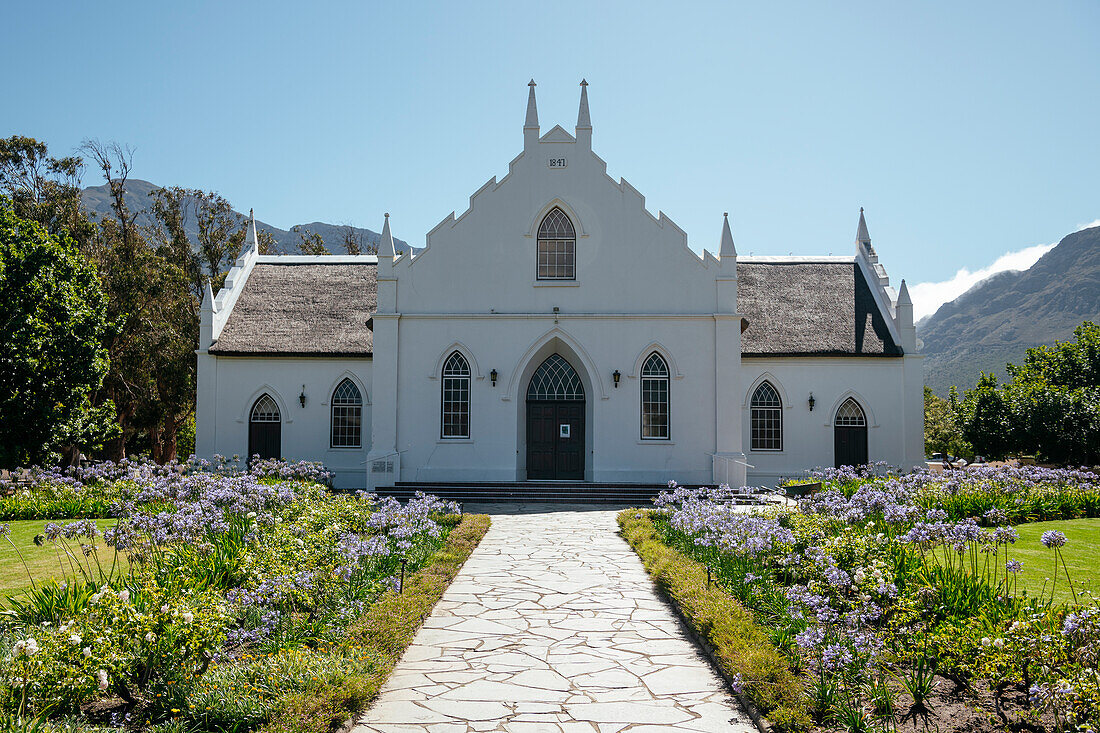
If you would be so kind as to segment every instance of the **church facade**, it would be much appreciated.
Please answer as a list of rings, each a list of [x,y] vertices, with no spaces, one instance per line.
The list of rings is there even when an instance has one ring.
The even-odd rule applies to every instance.
[[[216,296],[209,290],[203,303],[198,356],[197,455],[258,455],[323,461],[342,487],[379,487],[399,481],[450,482],[580,481],[626,483],[722,483],[769,486],[814,467],[881,461],[905,471],[923,462],[923,384],[910,298],[903,282],[895,294],[871,244],[861,210],[853,256],[747,257],[737,255],[728,218],[723,219],[717,254],[692,252],[685,233],[663,213],[651,214],[637,189],[607,176],[605,163],[594,153],[586,83],[573,135],[558,125],[540,135],[533,81],[523,131],[524,147],[501,180],[491,179],[471,196],[468,210],[440,221],[419,253],[395,252],[387,213],[377,256],[260,256],[253,221],[244,250]]]

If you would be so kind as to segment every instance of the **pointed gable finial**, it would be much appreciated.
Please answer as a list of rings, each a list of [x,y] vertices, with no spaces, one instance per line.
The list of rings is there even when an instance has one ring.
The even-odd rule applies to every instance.
[[[378,249],[378,257],[388,257],[393,258],[395,255],[395,249],[391,233],[389,219],[389,213],[385,213],[385,220],[383,229],[380,238]]]
[[[912,306],[913,304],[905,280],[902,279],[896,303],[900,306]]]
[[[720,257],[724,259],[728,257],[735,259],[737,255],[728,218],[728,212],[724,212],[724,217],[720,245]]]
[[[528,100],[525,124],[524,125],[525,129],[529,128],[533,128],[537,129],[539,126],[535,92],[536,83],[532,78],[529,83],[529,96]]]
[[[250,208],[248,229],[246,237],[246,249],[253,249],[258,251],[258,239],[254,214],[254,209]]]
[[[581,88],[581,92],[578,116],[576,127],[579,129],[591,129],[592,125],[590,115],[589,105],[587,93],[588,82],[583,78],[580,84]]]
[[[857,244],[865,244],[870,249],[871,245],[871,241],[865,219],[863,206],[861,207],[859,221],[857,229]]]

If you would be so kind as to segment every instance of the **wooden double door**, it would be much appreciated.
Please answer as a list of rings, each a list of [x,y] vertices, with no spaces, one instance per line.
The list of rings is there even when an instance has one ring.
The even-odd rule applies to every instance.
[[[581,400],[555,401],[549,400],[528,400],[527,405],[527,478],[547,480],[583,480],[585,471],[585,402]]]

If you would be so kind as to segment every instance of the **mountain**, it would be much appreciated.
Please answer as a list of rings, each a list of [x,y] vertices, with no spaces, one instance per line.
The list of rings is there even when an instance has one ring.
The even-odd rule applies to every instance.
[[[1068,235],[1027,270],[1001,272],[979,283],[955,300],[940,307],[935,314],[918,324],[918,336],[923,342],[925,383],[938,394],[945,395],[951,385],[957,385],[960,391],[974,386],[981,371],[994,371],[1001,380],[1006,376],[1005,362],[1020,363],[1028,348],[1071,338],[1074,328],[1087,319],[1100,323],[1100,227],[1092,227]]]
[[[138,226],[151,226],[155,223],[151,213],[154,191],[162,187],[150,182],[138,179],[129,179],[126,188],[126,202],[132,211],[138,212],[137,222]],[[85,209],[98,218],[112,215],[110,189],[106,185],[85,188],[82,193],[82,202]],[[324,241],[326,248],[334,254],[341,254],[345,251],[342,243],[345,226],[318,222],[299,225],[302,230],[319,234]],[[293,231],[283,230],[257,220],[257,229],[270,232],[274,236],[276,250],[281,254],[296,254],[300,235]],[[368,229],[350,227],[362,235],[364,244],[377,245],[381,234]],[[192,216],[185,227],[193,242],[197,234],[197,226]],[[395,238],[394,243],[398,251],[410,250],[409,244]],[[235,212],[240,221],[244,222],[246,215],[239,212]],[[411,248],[414,253],[419,248]]]

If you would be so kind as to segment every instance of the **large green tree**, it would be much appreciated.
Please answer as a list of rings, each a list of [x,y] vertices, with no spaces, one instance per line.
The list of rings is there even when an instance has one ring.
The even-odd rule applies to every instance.
[[[109,366],[104,342],[110,333],[106,300],[95,272],[81,255],[74,241],[65,234],[52,235],[40,223],[16,216],[11,200],[0,196],[0,303],[4,303],[0,322],[0,465],[7,467],[45,463],[50,453],[102,440],[111,427],[104,414],[110,410],[93,411],[89,397],[101,384]]]
[[[997,459],[1011,453],[1034,454],[1041,459],[1060,464],[1100,464],[1100,325],[1086,321],[1074,331],[1074,340],[1029,349],[1021,365],[1008,364],[1007,369],[1011,379],[1000,386],[992,374],[983,374],[976,387],[968,391],[959,408],[957,417],[964,435],[978,453]]]

